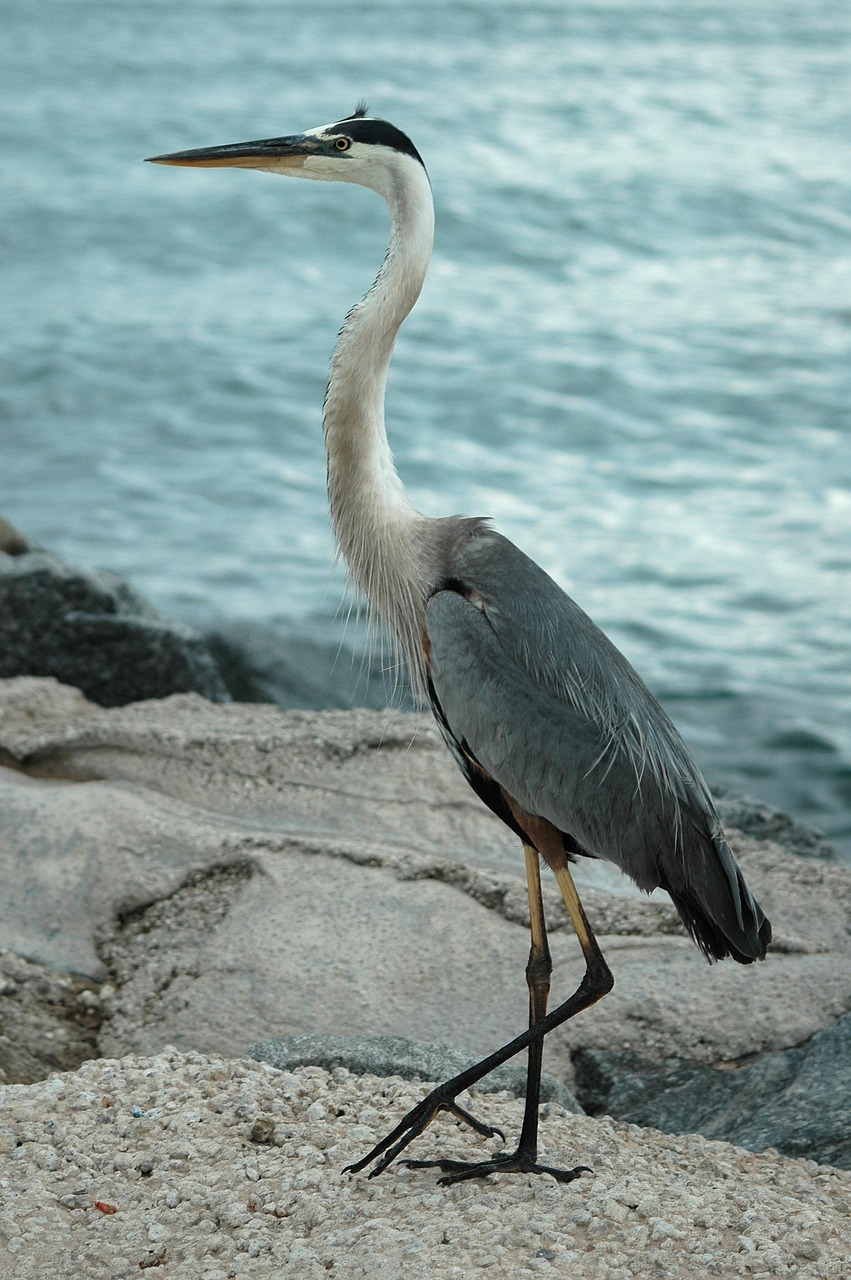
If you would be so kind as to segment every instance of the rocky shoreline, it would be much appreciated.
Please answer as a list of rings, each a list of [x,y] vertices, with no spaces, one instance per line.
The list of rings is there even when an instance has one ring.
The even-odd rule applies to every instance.
[[[320,622],[294,633],[247,622],[221,622],[205,635],[160,613],[124,579],[107,570],[80,567],[28,539],[0,515],[0,678],[28,675],[49,676],[78,689],[101,706],[115,706],[181,692],[196,692],[213,701],[270,702],[285,709],[317,710],[393,706],[412,709],[406,689],[394,686],[378,660],[370,657],[363,646],[342,647],[337,634]]]
[[[764,806],[731,795],[720,802],[736,854],[775,925],[776,943],[764,965],[708,967],[684,934],[665,894],[646,898],[596,865],[579,868],[582,896],[616,976],[613,994],[548,1041],[544,1065],[552,1078],[542,1134],[550,1155],[593,1165],[596,1175],[562,1189],[545,1179],[493,1179],[477,1190],[436,1188],[430,1172],[394,1168],[375,1183],[337,1175],[422,1089],[415,1079],[450,1074],[461,1055],[482,1056],[524,1025],[527,904],[516,840],[470,794],[428,718],[400,711],[278,709],[165,690],[141,700],[94,698],[42,671],[0,678],[0,948],[0,1274],[30,1278],[57,1275],[64,1252],[82,1248],[83,1276],[126,1276],[150,1266],[184,1277],[465,1276],[483,1266],[494,1276],[569,1270],[574,1276],[849,1276],[851,1169],[851,869],[829,860],[819,837]],[[553,930],[555,997],[579,975],[579,954],[554,887],[545,902]],[[45,554],[22,546],[1,555],[0,591],[33,571],[44,588]],[[518,1125],[517,1102],[503,1092],[475,1100],[512,1133]],[[205,680],[216,662],[197,637],[188,637]],[[161,643],[166,627],[145,617],[138,635]],[[474,1140],[447,1122],[439,1138],[461,1144]],[[180,1178],[170,1162],[185,1147]],[[431,1129],[416,1154],[434,1149]]]

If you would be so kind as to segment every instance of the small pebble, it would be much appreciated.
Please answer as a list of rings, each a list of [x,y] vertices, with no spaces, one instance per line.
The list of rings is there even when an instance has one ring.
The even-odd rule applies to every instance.
[[[528,1175],[437,1187],[435,1170],[407,1170],[400,1162],[375,1179],[340,1172],[384,1134],[390,1123],[423,1096],[420,1083],[395,1081],[385,1087],[393,1117],[379,1106],[375,1081],[317,1068],[281,1073],[247,1059],[228,1060],[169,1049],[154,1058],[86,1062],[78,1071],[32,1085],[0,1087],[0,1231],[14,1276],[19,1259],[26,1260],[25,1280],[54,1280],[57,1275],[83,1275],[90,1280],[142,1273],[166,1280],[166,1273],[206,1280],[365,1280],[379,1274],[411,1280],[466,1280],[477,1275],[512,1280],[525,1274],[583,1280],[682,1280],[693,1275],[735,1280],[845,1280],[851,1174],[773,1155],[757,1155],[692,1135],[673,1136],[553,1110],[545,1133],[551,1158],[578,1150],[596,1172],[565,1187]],[[418,1141],[412,1151],[425,1158],[439,1151],[475,1159],[489,1146],[463,1127],[440,1118]],[[480,1096],[476,1110],[515,1136],[523,1119],[521,1101]],[[248,1142],[253,1135],[268,1136],[271,1121],[275,1142]],[[108,1112],[125,1124],[97,1123]]]

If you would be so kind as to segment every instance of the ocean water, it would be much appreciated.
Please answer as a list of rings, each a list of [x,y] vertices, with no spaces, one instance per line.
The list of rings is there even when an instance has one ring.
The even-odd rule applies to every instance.
[[[0,510],[28,534],[78,562],[121,571],[165,611],[205,627],[223,619],[334,626],[344,588],[327,524],[320,412],[328,361],[343,314],[369,284],[386,247],[387,213],[372,192],[238,171],[181,172],[142,164],[153,153],[291,132],[347,115],[361,97],[413,136],[432,174],[438,234],[430,279],[400,338],[388,392],[388,422],[399,469],[421,511],[486,514],[559,580],[626,652],[678,721],[709,777],[740,787],[826,830],[851,853],[851,27],[848,0],[806,6],[784,0],[607,0],[443,0],[360,3],[193,0],[5,0],[0,58],[4,180],[0,187]]]

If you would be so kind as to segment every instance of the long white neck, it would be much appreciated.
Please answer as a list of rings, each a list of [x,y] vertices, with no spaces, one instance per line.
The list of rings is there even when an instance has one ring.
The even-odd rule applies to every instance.
[[[377,188],[387,201],[392,221],[392,233],[384,263],[372,287],[346,318],[333,358],[324,411],[330,507],[335,534],[354,583],[364,592],[371,608],[389,629],[406,657],[416,692],[423,692],[422,630],[427,570],[422,561],[422,539],[416,535],[427,522],[410,504],[394,465],[385,430],[384,405],[386,377],[398,330],[420,293],[432,251],[434,216],[430,185],[423,167],[410,157],[403,156],[385,171]]]

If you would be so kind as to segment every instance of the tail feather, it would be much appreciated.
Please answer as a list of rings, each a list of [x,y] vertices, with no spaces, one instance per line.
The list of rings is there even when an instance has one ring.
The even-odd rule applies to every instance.
[[[690,876],[677,875],[675,885],[672,876],[662,876],[659,883],[669,894],[684,924],[709,962],[730,957],[743,965],[764,958],[772,936],[771,924],[754,898],[720,828],[711,834],[711,843],[703,841],[703,858],[686,860]],[[701,867],[702,875],[696,879],[693,874],[697,866]]]
[[[681,919],[700,949],[710,962],[730,957],[741,964],[748,964],[764,958],[772,936],[772,926],[758,907],[749,927],[743,933],[743,940],[732,941],[706,913],[702,904],[686,891],[675,892],[663,884],[669,893]]]

